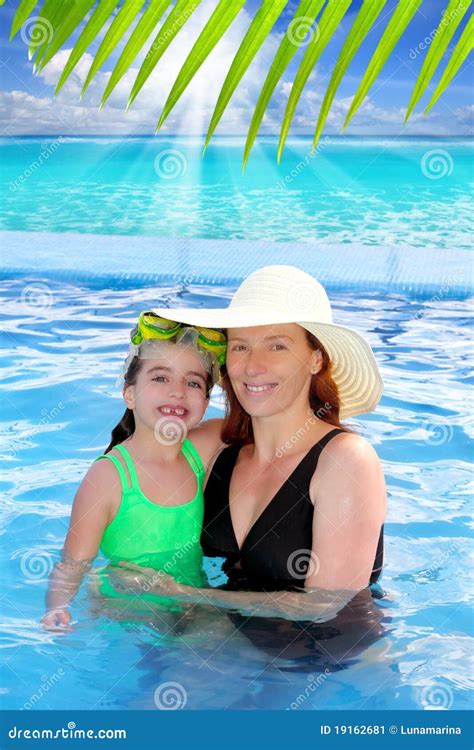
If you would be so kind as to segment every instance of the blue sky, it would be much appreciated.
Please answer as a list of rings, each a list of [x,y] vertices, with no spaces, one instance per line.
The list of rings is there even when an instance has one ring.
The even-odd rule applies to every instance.
[[[186,55],[218,0],[204,0],[182,29],[127,114],[124,107],[141,60],[140,56],[115,90],[104,109],[99,112],[98,103],[121,48],[110,58],[96,76],[83,100],[79,98],[80,89],[91,62],[91,55],[86,53],[59,96],[53,99],[54,88],[74,41],[73,36],[39,76],[34,76],[23,33],[8,43],[8,30],[19,0],[7,0],[0,10],[2,17],[0,37],[1,88],[0,93],[0,135],[36,134],[130,134],[153,133],[163,104]],[[404,112],[424,56],[416,51],[438,25],[448,0],[424,0],[404,37],[398,45],[347,132],[354,135],[400,134],[471,135],[473,130],[473,74],[472,59],[466,62],[453,83],[427,117],[422,116],[423,104],[429,100],[429,93],[425,96],[408,126],[403,128]],[[165,134],[197,134],[205,132],[227,70],[253,14],[260,3],[256,0],[248,0],[243,10],[199,72],[163,128]],[[217,134],[245,134],[250,121],[253,107],[273,56],[297,5],[297,0],[290,2],[238,88],[218,128]],[[313,132],[321,100],[335,59],[362,0],[354,0],[342,23],[314,71],[302,95],[291,132],[296,135]],[[327,124],[326,133],[338,133],[351,100],[371,56],[393,10],[396,0],[388,0],[375,26],[356,56],[340,88]],[[277,134],[294,75],[304,50],[300,50],[280,82],[267,111],[262,128],[262,134]],[[465,24],[466,14],[448,50],[452,50]],[[444,66],[442,63],[434,80],[435,84]],[[98,43],[88,51],[94,53]],[[40,14],[41,3],[34,13]]]

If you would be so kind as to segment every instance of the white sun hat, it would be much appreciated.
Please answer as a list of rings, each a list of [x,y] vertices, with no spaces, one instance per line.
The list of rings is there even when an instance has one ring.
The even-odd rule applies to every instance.
[[[224,329],[288,323],[297,323],[314,335],[326,349],[332,364],[332,377],[338,388],[341,407],[339,412],[342,419],[375,410],[383,391],[383,381],[371,347],[365,339],[354,330],[333,323],[331,306],[325,288],[309,274],[293,266],[281,265],[264,266],[250,274],[238,288],[227,308],[162,308],[152,310],[156,315],[189,325]]]

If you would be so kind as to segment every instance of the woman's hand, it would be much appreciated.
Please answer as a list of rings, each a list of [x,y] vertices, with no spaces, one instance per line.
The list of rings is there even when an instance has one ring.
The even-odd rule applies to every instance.
[[[115,566],[121,570],[117,573],[119,580],[126,585],[127,589],[132,591],[137,594],[144,593],[153,593],[157,595],[178,597],[185,596],[188,591],[192,592],[193,588],[179,583],[170,575],[156,569],[144,567],[128,562],[120,562]]]
[[[47,611],[41,620],[41,624],[45,630],[71,630],[70,624],[72,617],[70,611],[67,609],[63,608],[61,609],[55,609]]]

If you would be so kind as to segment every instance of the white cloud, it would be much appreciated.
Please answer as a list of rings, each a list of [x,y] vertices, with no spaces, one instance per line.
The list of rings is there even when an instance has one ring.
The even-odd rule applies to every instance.
[[[71,50],[63,50],[56,54],[39,76],[45,87],[45,94],[36,97],[24,91],[0,92],[0,126],[3,134],[112,134],[153,133],[162,108],[181,67],[196,38],[208,18],[212,3],[205,1],[181,29],[177,38],[167,51],[128,112],[124,112],[127,100],[144,54],[134,64],[119,83],[103,109],[99,110],[100,99],[111,73],[98,71],[82,101],[79,94],[93,58],[88,52],[83,56],[57,98],[53,99],[50,92],[57,82]],[[163,126],[162,133],[200,134],[206,131],[223,82],[239,44],[250,22],[249,13],[242,11],[198,72]],[[219,124],[217,133],[246,134],[257,98],[281,36],[275,33],[270,35],[241,82]],[[368,97],[357,113],[347,132],[357,134],[401,134],[405,110],[399,108],[384,108]],[[426,118],[421,114],[413,115],[409,125],[403,132],[407,134],[430,133],[439,135],[469,132],[474,113],[472,107],[458,107],[454,113],[433,112]],[[316,70],[310,78],[298,105],[291,132],[295,134],[312,132],[315,126],[324,89]],[[262,132],[278,134],[292,82],[283,77],[264,117]],[[343,97],[334,101],[327,123],[327,132],[339,132],[350,104],[351,97]]]

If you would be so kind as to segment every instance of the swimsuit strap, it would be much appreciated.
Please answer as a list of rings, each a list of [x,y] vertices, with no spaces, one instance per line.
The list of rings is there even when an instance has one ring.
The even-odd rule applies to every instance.
[[[132,459],[126,447],[122,444],[119,444],[114,447],[120,454],[124,460],[129,473],[131,483],[130,487],[135,489],[140,490],[138,478]]]
[[[198,482],[202,482],[205,475],[205,470],[200,456],[197,450],[190,440],[186,438],[183,443],[182,447],[182,451],[192,470],[197,478]]]
[[[128,478],[125,472],[122,464],[119,459],[115,456],[107,454],[103,454],[94,460],[97,461],[103,459],[107,459],[113,463],[117,470],[120,478],[123,492],[126,492],[131,489]]]

